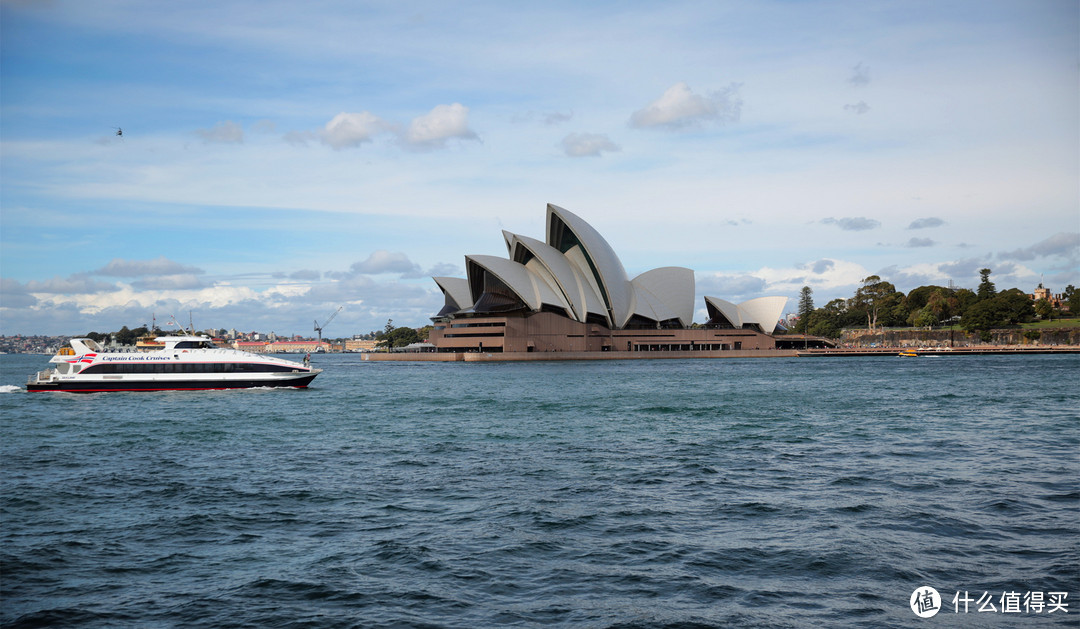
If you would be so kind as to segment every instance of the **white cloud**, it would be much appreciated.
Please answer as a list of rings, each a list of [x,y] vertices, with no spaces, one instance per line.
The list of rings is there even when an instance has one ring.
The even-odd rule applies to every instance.
[[[941,226],[946,223],[943,219],[935,217],[929,217],[925,218],[920,218],[911,222],[907,228],[908,230],[929,228]]]
[[[706,295],[728,300],[741,300],[748,295],[761,295],[766,288],[766,282],[763,278],[750,274],[708,273],[699,275],[695,279],[697,293],[702,296]]]
[[[168,259],[164,255],[152,260],[125,260],[117,257],[102,268],[89,273],[95,275],[122,277],[135,277],[151,275],[201,274],[205,271],[195,267],[186,266]]]
[[[30,308],[37,304],[38,300],[22,283],[10,278],[0,278],[0,311],[7,311],[10,313],[17,313],[18,311]],[[9,316],[5,312],[5,319]]]
[[[1028,247],[998,254],[999,259],[1025,260],[1032,260],[1038,257],[1060,256],[1071,259],[1077,258],[1080,253],[1080,233],[1075,232],[1071,233],[1061,232]]]
[[[57,278],[41,281],[30,280],[26,285],[26,292],[33,293],[44,293],[57,294],[81,292],[87,293],[92,292],[105,292],[119,289],[117,285],[112,283],[96,281],[89,277],[89,274],[78,274],[65,279]]]
[[[852,74],[848,81],[851,85],[858,87],[867,86],[870,82],[869,67],[864,66],[861,61],[852,68]]]
[[[286,143],[296,146],[304,146],[320,137],[318,135],[310,131],[297,131],[293,130],[286,133],[283,138]]]
[[[661,97],[644,108],[633,112],[630,119],[630,126],[640,128],[663,127],[671,129],[693,126],[708,121],[714,121],[718,123],[736,122],[740,119],[742,101],[738,94],[739,84],[733,84],[708,96],[694,94],[689,86],[684,82],[680,82],[667,89]]]
[[[912,248],[931,247],[937,244],[932,239],[928,238],[919,238],[913,237],[906,243],[905,247]]]
[[[616,152],[621,150],[619,146],[612,142],[605,134],[573,133],[566,136],[562,141],[561,145],[566,155],[571,157],[600,156],[604,152]]]
[[[160,275],[138,280],[132,282],[132,287],[138,290],[183,290],[200,288],[204,286],[203,282],[194,274],[174,274],[172,275]]]
[[[848,104],[844,106],[845,110],[859,115],[864,114],[870,111],[870,106],[863,101],[859,101],[858,103],[854,104]]]
[[[469,108],[458,103],[447,105],[437,105],[428,113],[412,120],[403,138],[407,144],[416,147],[426,147],[431,148],[444,146],[446,141],[454,138],[463,139],[478,139],[477,135],[468,127],[468,120]]]
[[[212,129],[198,129],[194,132],[201,137],[207,142],[218,143],[242,143],[244,139],[243,128],[238,124],[227,120],[217,123]]]
[[[864,217],[854,217],[836,218],[830,217],[821,220],[821,224],[837,225],[842,229],[848,231],[862,231],[874,229],[881,226],[881,222],[875,219]]]
[[[321,273],[315,270],[304,269],[292,273],[288,275],[289,279],[314,281],[320,279]]]
[[[411,261],[406,254],[399,252],[391,252],[383,250],[373,252],[365,261],[354,263],[351,267],[352,272],[369,275],[391,273],[418,274],[420,270],[419,266]]]
[[[326,144],[337,150],[359,146],[366,142],[371,142],[375,136],[389,129],[389,125],[379,117],[367,111],[355,113],[339,113],[327,123],[320,133],[320,139]],[[291,132],[285,136],[287,142],[294,143],[301,143],[307,139],[304,134]]]
[[[834,260],[828,259],[821,259],[811,264],[796,265],[796,268],[803,269],[807,269],[814,273],[819,275],[827,272],[835,267],[836,263]]]
[[[549,125],[556,125],[570,120],[574,117],[572,111],[568,113],[556,112],[552,112],[544,115],[544,124]]]
[[[763,267],[753,273],[766,280],[768,294],[789,295],[797,295],[802,287],[808,285],[816,290],[821,289],[823,293],[842,293],[850,287],[858,285],[862,279],[872,274],[862,265],[851,261],[835,259],[827,259],[786,268]]]

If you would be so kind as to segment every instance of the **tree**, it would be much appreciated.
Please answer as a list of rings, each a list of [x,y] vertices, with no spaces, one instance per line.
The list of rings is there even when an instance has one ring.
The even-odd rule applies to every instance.
[[[913,313],[911,317],[911,324],[915,327],[930,327],[937,323],[938,319],[930,308],[927,306]]]
[[[808,334],[831,338],[838,338],[847,316],[847,303],[844,299],[838,298],[827,303],[824,307],[816,309],[807,317],[806,330]]]
[[[1067,306],[1071,316],[1080,316],[1080,291],[1070,284],[1065,289],[1063,295],[1063,300]]]
[[[974,291],[964,288],[956,289],[952,292],[958,303],[952,314],[954,316],[962,316],[964,312],[978,301],[977,295]]]
[[[969,332],[989,330],[995,328],[1013,325],[1032,320],[1035,313],[1034,308],[1028,296],[1018,289],[1013,288],[1005,291],[990,299],[980,301],[966,311],[961,320],[962,327]]]
[[[978,301],[983,301],[995,297],[997,293],[994,283],[989,280],[989,277],[992,272],[990,268],[984,268],[979,271],[981,280],[977,290]]]
[[[799,319],[795,327],[795,331],[803,333],[807,332],[810,317],[814,309],[814,305],[812,296],[813,290],[808,286],[804,286],[801,290],[798,305],[798,313]]]
[[[869,329],[873,331],[876,327],[880,314],[888,308],[892,308],[902,301],[903,295],[896,292],[895,288],[891,283],[884,281],[877,275],[872,275],[862,281],[863,285],[856,292],[852,300],[852,307],[864,311]]]
[[[1049,321],[1053,319],[1054,309],[1051,303],[1045,299],[1040,299],[1034,303],[1034,307],[1036,314],[1041,318]]]
[[[922,308],[927,305],[933,295],[940,293],[945,293],[948,289],[935,285],[925,285],[911,290],[905,298],[905,302],[910,311],[914,312]]]
[[[964,313],[961,320],[961,325],[967,332],[986,331],[1007,324],[1008,314],[1003,304],[998,299],[989,299],[975,304]]]
[[[375,335],[377,340],[376,347],[385,347],[388,353],[393,346],[392,333],[394,329],[392,319],[389,318],[382,332],[376,332]]]
[[[389,351],[396,347],[403,347],[421,340],[416,330],[408,327],[393,327],[391,322],[388,322],[387,327],[384,331],[375,333],[378,340],[376,346],[385,348]]]
[[[138,336],[125,325],[114,335],[116,342],[121,345],[134,345]]]
[[[403,347],[419,341],[419,337],[415,329],[407,327],[398,327],[393,330],[390,335],[391,341],[391,347]]]
[[[1006,317],[1007,324],[1012,325],[1032,321],[1035,315],[1034,306],[1028,295],[1016,288],[1012,288],[998,294],[995,300],[1000,302]]]

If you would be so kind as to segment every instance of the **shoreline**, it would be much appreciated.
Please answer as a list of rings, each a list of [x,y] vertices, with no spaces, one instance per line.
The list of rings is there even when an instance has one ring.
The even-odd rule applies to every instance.
[[[772,358],[899,356],[901,352],[913,352],[918,356],[1068,354],[1080,353],[1080,346],[1031,347],[1005,346],[988,346],[976,348],[917,348],[903,347],[867,348],[740,350],[717,351],[589,352],[425,352],[363,353],[361,360],[371,362],[525,362],[548,361],[617,360],[679,359]]]

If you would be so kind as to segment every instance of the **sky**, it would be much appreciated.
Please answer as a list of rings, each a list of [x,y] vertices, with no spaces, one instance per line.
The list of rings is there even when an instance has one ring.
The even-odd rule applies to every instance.
[[[866,276],[878,275],[904,292],[928,284],[975,288],[980,268],[990,268],[997,288],[1080,285],[1080,4],[1074,0],[653,2],[555,1],[541,3],[280,1],[0,0],[0,334],[66,335],[177,321],[186,325],[313,336],[313,326],[341,308],[323,336],[339,338],[394,326],[425,326],[444,303],[432,276],[464,276],[465,254],[507,255],[502,230],[543,239],[546,203],[563,206],[593,225],[617,252],[630,277],[662,265],[694,268],[697,286],[696,321],[705,321],[704,295],[738,302],[766,295],[787,295],[790,313],[803,286],[811,286],[816,305],[851,296]]]

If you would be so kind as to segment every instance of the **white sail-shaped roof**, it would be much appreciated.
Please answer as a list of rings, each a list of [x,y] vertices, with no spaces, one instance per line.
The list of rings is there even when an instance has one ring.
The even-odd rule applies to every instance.
[[[694,270],[682,267],[661,267],[641,274],[631,281],[635,291],[636,307],[635,313],[658,322],[677,318],[684,327],[689,327],[693,320],[695,289]]]
[[[548,203],[547,210],[547,242],[579,267],[579,271],[593,278],[599,294],[603,298],[613,324],[621,328],[634,313],[634,293],[622,263],[608,243],[594,228],[579,217],[563,208]]]
[[[524,264],[538,275],[548,280],[566,299],[570,303],[576,320],[585,321],[590,313],[607,319],[606,310],[601,299],[594,288],[566,257],[555,248],[539,240],[511,233],[510,256],[513,261]]]
[[[767,334],[772,334],[782,314],[787,301],[787,297],[774,296],[752,299],[741,303],[738,307],[742,315],[744,323],[753,323],[759,325],[762,331]]]
[[[705,299],[706,303],[714,308],[735,328],[741,328],[743,324],[742,315],[737,304],[714,297],[706,296]]]
[[[540,277],[525,266],[507,259],[494,256],[480,255],[468,255],[465,260],[471,294],[474,302],[478,300],[483,292],[482,272],[490,273],[510,289],[532,311],[540,311],[545,304],[562,309],[569,317],[573,311],[567,301]]]
[[[446,299],[446,303],[447,307],[452,307],[457,310],[463,310],[469,308],[474,302],[471,296],[468,280],[463,278],[445,277],[434,277],[433,279],[442,291]]]
[[[747,325],[753,325],[759,327],[764,333],[769,334],[774,330],[786,304],[787,298],[778,296],[757,298],[743,302],[737,305],[719,298],[706,296],[706,302],[722,314],[734,328],[741,328]]]

